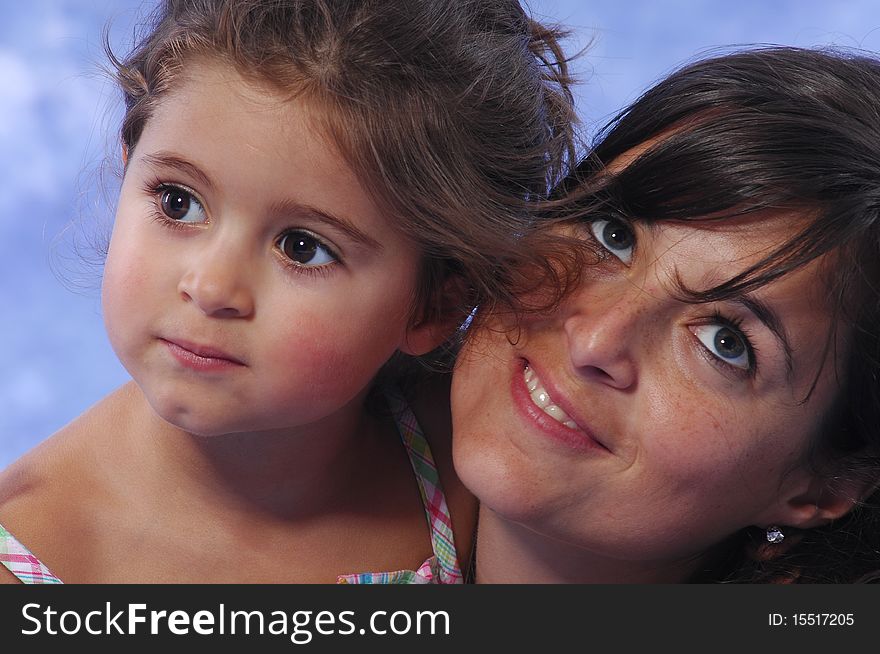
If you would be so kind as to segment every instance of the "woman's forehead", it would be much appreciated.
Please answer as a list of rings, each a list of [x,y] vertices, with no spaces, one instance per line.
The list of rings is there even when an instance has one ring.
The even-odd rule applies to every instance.
[[[784,248],[801,232],[809,226],[813,219],[811,212],[794,210],[778,211],[766,210],[745,214],[718,216],[695,216],[693,220],[663,221],[659,223],[650,223],[659,247],[700,260],[725,262],[731,265],[720,273],[734,273],[719,281],[725,281],[737,273]],[[639,222],[639,216],[632,216],[633,221]]]

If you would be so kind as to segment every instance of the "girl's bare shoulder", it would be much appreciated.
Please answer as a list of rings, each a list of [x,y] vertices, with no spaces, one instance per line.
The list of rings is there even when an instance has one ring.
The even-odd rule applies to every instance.
[[[26,454],[0,473],[0,524],[39,559],[54,571],[68,554],[58,554],[58,544],[77,534],[78,497],[81,487],[77,482],[81,463],[63,454],[69,449],[68,441],[72,429],[68,425]],[[5,569],[6,575],[0,576],[0,582],[17,582]],[[81,550],[78,543],[77,547],[67,548],[68,553]]]
[[[70,560],[88,556],[92,521],[97,502],[103,502],[108,495],[95,466],[99,466],[96,451],[112,431],[118,400],[112,393],[0,472],[0,524],[54,572],[68,568]],[[8,574],[0,575],[0,583],[15,580]]]

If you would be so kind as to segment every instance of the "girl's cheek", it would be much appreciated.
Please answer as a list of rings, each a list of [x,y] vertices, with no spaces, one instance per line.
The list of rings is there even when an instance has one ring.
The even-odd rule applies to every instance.
[[[342,329],[327,322],[304,321],[299,329],[288,330],[285,337],[281,339],[276,357],[290,372],[290,380],[294,385],[308,389],[310,393],[320,396],[353,395],[368,384],[395,350],[391,343],[383,343],[376,348],[377,335],[381,332],[376,325],[364,326],[360,333]]]

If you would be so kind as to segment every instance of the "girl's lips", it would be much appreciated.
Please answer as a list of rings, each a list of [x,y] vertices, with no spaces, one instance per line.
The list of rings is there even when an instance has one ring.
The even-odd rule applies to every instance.
[[[188,367],[199,370],[218,370],[244,366],[243,362],[231,355],[217,348],[193,343],[183,340],[160,338],[170,352],[179,362]]]
[[[547,388],[544,381],[528,360],[518,358],[511,384],[511,389],[515,404],[522,415],[537,425],[544,434],[576,450],[600,450],[609,451],[607,447],[596,438],[593,431],[580,419],[570,417],[570,404],[553,387]],[[564,407],[559,405],[565,401]]]

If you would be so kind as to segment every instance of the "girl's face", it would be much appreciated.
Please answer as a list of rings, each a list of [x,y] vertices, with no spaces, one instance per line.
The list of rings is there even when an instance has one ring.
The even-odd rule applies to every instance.
[[[836,393],[833,357],[823,366],[823,353],[831,326],[818,262],[753,292],[719,302],[692,305],[679,300],[677,280],[690,290],[708,290],[758,261],[794,233],[798,215],[782,214],[715,223],[626,224],[611,216],[597,216],[584,230],[608,254],[604,261],[585,271],[581,287],[552,315],[526,317],[517,330],[499,322],[473,335],[459,358],[452,389],[455,464],[461,478],[486,509],[542,535],[575,546],[583,555],[618,560],[632,569],[679,566],[741,528],[776,524],[808,526],[820,517],[816,481],[804,465],[806,449]],[[816,389],[808,393],[818,372]]]
[[[243,80],[231,67],[199,60],[162,99],[128,159],[102,286],[105,322],[114,349],[159,416],[188,431],[204,435],[305,426],[330,420],[355,403],[382,364],[399,348],[416,353],[434,346],[430,325],[407,328],[420,257],[414,246],[396,233],[330,142],[321,136],[311,107],[300,100],[283,100],[269,90]]]

